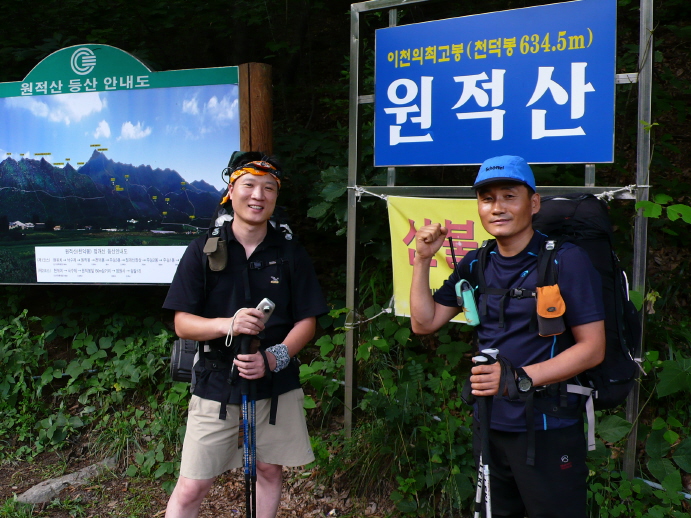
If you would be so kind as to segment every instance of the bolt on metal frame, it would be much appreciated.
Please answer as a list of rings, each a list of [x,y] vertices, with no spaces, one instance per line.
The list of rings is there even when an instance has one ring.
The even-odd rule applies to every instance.
[[[361,105],[375,102],[373,94],[360,95],[362,79],[362,65],[360,57],[360,18],[363,13],[389,9],[389,27],[397,26],[397,8],[430,0],[371,0],[351,4],[349,124],[348,179],[348,204],[346,305],[350,310],[350,320],[355,322],[358,282],[358,275],[356,259],[357,243],[357,201],[356,190],[361,163]],[[640,0],[639,59],[638,70],[634,73],[616,74],[616,84],[638,83],[637,164],[635,199],[641,201],[649,199],[650,132],[645,129],[643,122],[651,123],[652,56],[653,38],[653,0]],[[471,186],[396,186],[396,169],[391,167],[387,169],[387,187],[368,186],[367,190],[375,194],[407,196],[462,198],[474,198],[475,194]],[[640,209],[636,215],[634,233],[633,290],[644,292],[646,277],[647,221]],[[353,423],[352,419],[354,378],[354,357],[356,330],[349,326],[346,336],[345,352],[346,358],[345,371],[344,425],[346,436],[351,437]],[[628,439],[624,462],[624,469],[630,479],[634,475],[637,434],[637,422],[639,402],[639,385],[635,386],[627,401],[626,410],[626,419],[634,425]],[[595,187],[595,164],[585,164],[584,186],[557,187],[541,187],[540,192],[547,195],[569,192],[589,192],[595,194],[614,190],[621,187]],[[636,357],[641,357],[643,350],[643,338],[636,348]]]

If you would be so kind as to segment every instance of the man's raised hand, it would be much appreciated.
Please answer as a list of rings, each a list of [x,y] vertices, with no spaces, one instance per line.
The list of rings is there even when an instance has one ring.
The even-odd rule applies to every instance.
[[[448,228],[441,226],[438,222],[430,225],[426,225],[417,230],[415,239],[416,243],[416,257],[423,259],[429,259],[440,249],[448,233]]]

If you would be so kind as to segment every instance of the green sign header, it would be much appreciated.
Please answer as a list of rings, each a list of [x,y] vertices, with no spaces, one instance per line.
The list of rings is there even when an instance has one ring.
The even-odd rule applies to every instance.
[[[22,81],[5,83],[0,83],[0,97],[35,96],[87,92],[129,90],[224,84],[238,84],[238,67],[227,67],[154,72],[132,55],[115,47],[104,45],[86,44],[69,47],[56,51],[41,61]]]

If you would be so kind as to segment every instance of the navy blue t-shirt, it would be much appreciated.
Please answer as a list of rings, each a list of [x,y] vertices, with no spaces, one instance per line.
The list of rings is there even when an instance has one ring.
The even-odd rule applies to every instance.
[[[487,315],[483,315],[477,329],[480,350],[494,347],[517,368],[545,361],[556,355],[556,337],[541,337],[531,327],[536,311],[536,301],[531,297],[521,299],[506,297],[504,301],[504,328],[498,326],[501,295],[480,295],[487,298]],[[598,321],[604,318],[601,280],[584,249],[566,242],[558,251],[555,259],[560,290],[566,306],[565,321],[567,328]],[[486,286],[492,288],[524,288],[535,291],[537,280],[537,256],[547,237],[536,231],[528,246],[514,257],[503,257],[496,248],[489,254],[485,268]],[[522,401],[512,401],[503,396],[494,396],[491,428],[504,431],[526,431],[525,406]],[[462,278],[460,273],[477,266],[476,251],[471,251],[466,255],[457,268],[434,295],[434,300],[441,305],[458,307],[454,285]],[[575,424],[574,419],[561,419],[541,414],[536,410],[536,429],[559,428]]]

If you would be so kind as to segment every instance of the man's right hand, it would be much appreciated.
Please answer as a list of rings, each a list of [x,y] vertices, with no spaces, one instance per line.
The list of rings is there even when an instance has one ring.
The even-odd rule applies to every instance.
[[[441,248],[448,233],[448,229],[446,227],[442,227],[438,222],[433,224],[424,226],[417,230],[415,239],[416,245],[416,257],[423,260],[432,258],[437,251]]]
[[[263,322],[263,315],[261,311],[255,308],[245,308],[238,312],[234,319],[232,319],[232,335],[237,336],[242,334],[251,335],[257,335],[263,330],[265,326]]]

